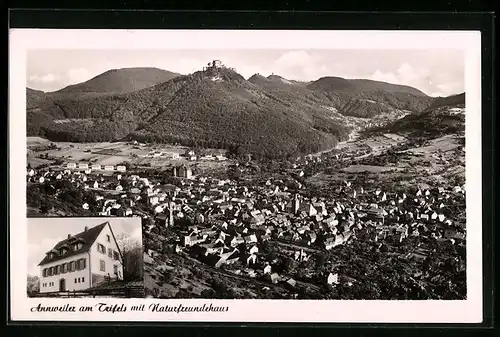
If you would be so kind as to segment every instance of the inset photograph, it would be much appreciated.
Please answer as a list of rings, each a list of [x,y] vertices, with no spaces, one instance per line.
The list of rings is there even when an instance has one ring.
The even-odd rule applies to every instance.
[[[141,219],[136,217],[124,218],[28,218],[28,248],[27,293],[29,297],[101,297],[140,298],[144,297],[142,232]]]

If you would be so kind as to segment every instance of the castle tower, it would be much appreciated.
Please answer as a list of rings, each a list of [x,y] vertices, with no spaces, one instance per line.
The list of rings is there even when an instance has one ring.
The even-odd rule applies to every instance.
[[[174,223],[173,214],[173,204],[174,206],[173,202],[170,201],[169,204],[169,217],[167,227],[172,227]]]
[[[298,195],[295,195],[294,200],[292,202],[292,210],[293,214],[296,214],[298,211],[300,207],[300,202],[298,198]]]

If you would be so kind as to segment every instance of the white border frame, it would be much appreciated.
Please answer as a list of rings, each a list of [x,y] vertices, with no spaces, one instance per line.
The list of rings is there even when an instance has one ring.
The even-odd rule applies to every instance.
[[[482,238],[481,141],[481,36],[479,31],[279,31],[223,30],[72,30],[10,29],[9,106],[10,202],[10,245],[11,249],[10,272],[11,320],[16,321],[119,321],[138,322],[147,321],[208,322],[215,321],[238,322],[297,322],[404,323],[482,323]],[[43,305],[93,305],[103,300],[95,299],[29,299],[26,294],[26,251],[21,248],[26,246],[26,183],[25,178],[26,156],[26,100],[25,96],[26,80],[26,49],[127,49],[139,49],[380,49],[461,49],[465,51],[466,115],[466,153],[467,219],[475,219],[467,223],[467,300],[447,301],[430,300],[426,301],[336,300],[217,300],[193,299],[189,300],[169,299],[106,299],[106,303],[144,304],[159,303],[171,306],[209,305],[229,307],[227,312],[168,313],[164,312],[118,312],[113,314],[105,312],[52,312],[34,313],[29,309],[39,303]],[[163,45],[157,41],[169,41]]]

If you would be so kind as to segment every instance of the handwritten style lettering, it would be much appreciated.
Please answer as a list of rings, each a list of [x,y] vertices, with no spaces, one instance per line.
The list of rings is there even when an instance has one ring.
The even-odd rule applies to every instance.
[[[149,310],[153,312],[173,312],[177,313],[190,312],[227,312],[229,309],[229,307],[219,306],[214,306],[210,303],[209,305],[203,304],[203,306],[185,306],[181,304],[177,306],[162,305],[159,303],[154,303],[149,306]]]
[[[127,307],[124,304],[118,305],[119,304],[109,305],[105,303],[97,303],[96,306],[100,312],[109,312],[113,313],[120,312],[125,312],[127,311]]]
[[[60,306],[42,306],[40,302],[36,307],[32,307],[30,310],[32,312],[76,312],[76,307],[69,304],[67,304]]]

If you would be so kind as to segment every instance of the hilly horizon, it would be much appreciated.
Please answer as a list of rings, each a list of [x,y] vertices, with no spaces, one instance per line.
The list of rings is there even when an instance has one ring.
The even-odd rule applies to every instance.
[[[223,68],[195,72],[186,76],[164,71],[162,76],[171,77],[165,81],[153,76],[133,76],[140,70],[157,68],[128,68],[136,71],[108,71],[88,81],[70,86],[53,93],[45,93],[27,88],[27,113],[28,135],[44,136],[54,141],[61,140],[79,142],[112,141],[126,138],[154,142],[178,142],[186,146],[216,147],[225,148],[239,154],[250,153],[265,157],[286,156],[318,151],[333,147],[339,141],[347,139],[350,128],[342,116],[367,118],[402,110],[413,112],[424,111],[434,100],[415,88],[370,80],[350,80],[325,76],[313,82],[292,81],[273,74],[267,77],[255,74],[247,80],[233,69]],[[137,90],[131,90],[148,84],[153,84]]]
[[[111,69],[84,82],[68,86],[50,93],[86,93],[90,92],[123,93],[131,92],[143,89],[169,80],[181,74],[153,67],[132,67],[128,68]]]
[[[370,130],[366,133],[391,132],[413,136],[422,137],[437,137],[449,134],[456,134],[465,132],[465,92],[461,94],[435,98],[428,108],[421,112],[408,115],[389,124],[383,127]]]

